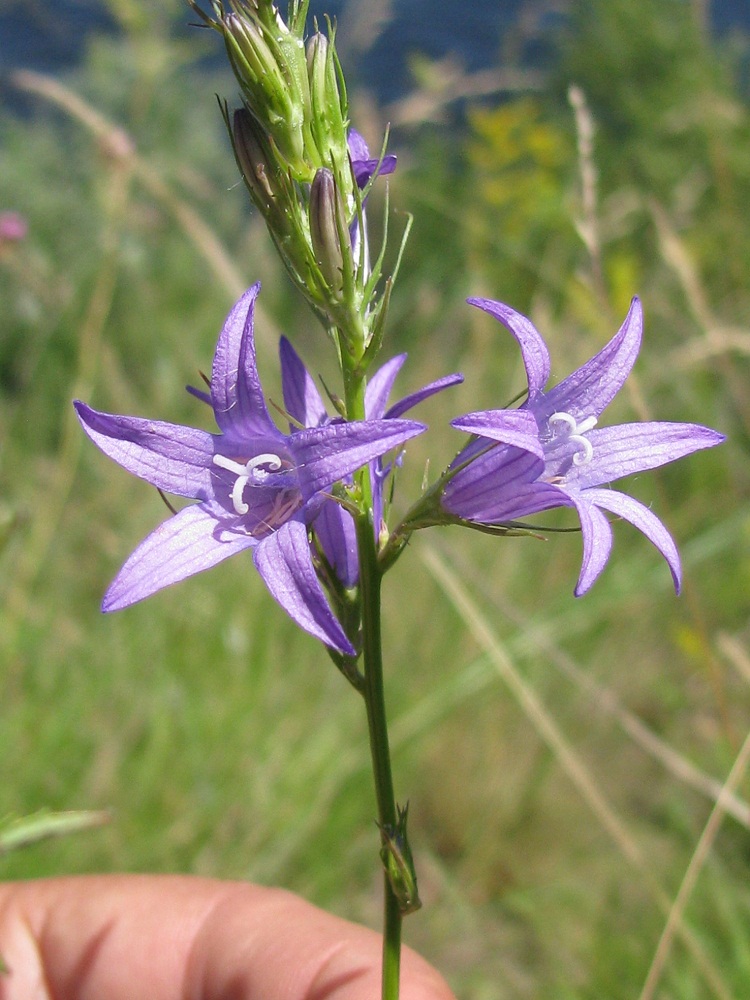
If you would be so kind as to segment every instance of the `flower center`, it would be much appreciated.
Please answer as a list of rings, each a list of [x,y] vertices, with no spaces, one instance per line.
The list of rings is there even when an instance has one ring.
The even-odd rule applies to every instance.
[[[230,497],[235,512],[239,515],[247,514],[250,508],[243,498],[245,488],[249,483],[253,486],[266,486],[271,475],[281,469],[283,464],[282,460],[278,455],[271,453],[264,453],[250,459],[243,464],[219,454],[213,455],[213,463],[219,467],[238,476],[230,493]]]
[[[562,439],[576,446],[576,450],[572,457],[573,465],[580,466],[589,463],[593,457],[593,446],[586,436],[587,432],[594,428],[598,419],[592,415],[585,417],[579,424],[571,414],[563,411],[559,411],[550,415],[548,423],[553,435],[553,440]]]

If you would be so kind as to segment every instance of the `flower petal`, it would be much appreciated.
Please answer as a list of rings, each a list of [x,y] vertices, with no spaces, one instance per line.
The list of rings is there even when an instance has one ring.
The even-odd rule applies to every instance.
[[[648,422],[616,425],[592,430],[586,435],[593,449],[592,461],[576,466],[572,466],[566,476],[566,480],[580,490],[614,481],[624,476],[659,467],[699,450],[715,446],[726,440],[724,436],[709,428],[693,424],[673,422]]]
[[[367,417],[379,419],[384,417],[387,401],[395,380],[407,357],[405,353],[392,358],[381,366],[374,374],[367,385],[365,399],[365,412]]]
[[[330,489],[331,485],[376,458],[426,430],[426,425],[412,421],[387,419],[331,423],[321,427],[302,430],[291,436],[289,443],[298,463],[298,471],[306,499],[319,491]]]
[[[346,589],[356,585],[359,577],[359,565],[355,525],[352,516],[336,502],[332,500],[326,500],[321,506],[319,512],[315,518],[313,526],[324,555],[334,572],[336,577]]]
[[[538,428],[535,418],[528,410],[519,409],[517,410],[494,410],[476,411],[462,416],[451,421],[451,426],[458,430],[483,437],[522,449],[536,455],[540,460],[544,461],[544,451],[539,438]]]
[[[591,415],[598,417],[622,387],[634,364],[640,348],[643,322],[640,300],[636,296],[620,329],[608,344],[597,354],[577,370],[544,395],[544,417],[556,411],[566,412],[579,421]]]
[[[574,592],[577,598],[588,591],[605,567],[610,555],[613,541],[612,530],[606,517],[590,499],[589,494],[579,494],[571,493],[567,495],[575,507],[581,523],[583,549],[582,566]]]
[[[268,413],[257,370],[253,329],[254,307],[260,288],[260,283],[255,283],[235,304],[227,317],[219,337],[213,363],[211,383],[212,402],[218,427],[226,434],[240,435],[278,433]]]
[[[109,612],[119,610],[139,601],[170,585],[215,565],[232,555],[258,543],[251,536],[222,530],[220,523],[200,505],[190,505],[164,522],[135,549],[109,587],[102,602],[102,611]]]
[[[382,162],[377,158],[370,158],[368,147],[362,135],[354,129],[350,129],[348,136],[348,147],[355,180],[359,188],[364,188],[370,179],[377,172],[380,176],[392,173],[396,170],[397,156],[390,154],[384,156]]]
[[[681,591],[681,563],[676,545],[671,535],[660,519],[641,503],[633,498],[617,491],[602,489],[592,489],[585,492],[586,500],[606,509],[631,523],[649,539],[666,560],[673,578],[676,594]]]
[[[471,298],[466,301],[498,319],[514,335],[520,346],[529,386],[529,396],[532,401],[543,389],[549,379],[550,371],[550,358],[548,349],[541,335],[528,318],[502,303],[484,298]]]
[[[405,397],[387,410],[385,417],[390,418],[399,417],[425,399],[453,385],[461,384],[464,380],[463,374],[455,373],[441,378],[430,383],[413,393]]]
[[[443,496],[443,507],[463,519],[489,524],[503,524],[546,510],[569,505],[568,496],[555,486],[537,480],[538,468],[535,457],[518,449],[496,448],[486,456],[475,461],[446,485]],[[488,468],[488,462],[496,457],[499,461],[495,468]]]
[[[79,419],[86,433],[102,451],[128,471],[167,492],[200,500],[207,499],[211,494],[211,467],[214,449],[212,435],[202,430],[141,418],[109,414],[94,410],[80,401],[75,401],[74,405]]]
[[[305,525],[291,520],[258,544],[254,552],[255,565],[271,594],[297,624],[317,639],[347,655],[355,655],[355,651],[332,612],[326,600],[314,569]]]
[[[329,418],[321,396],[309,372],[287,337],[281,337],[279,349],[282,379],[282,390],[285,408],[291,417],[304,427],[317,427]]]

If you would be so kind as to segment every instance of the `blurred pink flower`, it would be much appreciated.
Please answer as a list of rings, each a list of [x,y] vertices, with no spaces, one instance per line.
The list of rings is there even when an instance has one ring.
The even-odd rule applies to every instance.
[[[12,211],[0,212],[0,243],[20,242],[26,237],[28,230],[28,224],[26,218],[19,213]]]

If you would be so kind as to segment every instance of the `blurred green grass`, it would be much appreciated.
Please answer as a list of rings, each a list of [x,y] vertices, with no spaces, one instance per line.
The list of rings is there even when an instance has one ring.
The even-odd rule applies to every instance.
[[[647,330],[634,381],[608,417],[698,420],[727,432],[728,444],[627,484],[673,529],[685,561],[685,594],[675,600],[665,565],[635,530],[617,527],[612,564],[585,600],[571,597],[581,551],[577,535],[490,541],[455,529],[418,536],[385,587],[386,665],[398,796],[409,801],[424,910],[406,923],[406,939],[440,967],[463,998],[628,998],[639,995],[676,891],[750,724],[748,426],[750,116],[728,56],[702,37],[686,4],[576,3],[545,87],[530,96],[473,107],[457,133],[427,124],[396,132],[391,204],[416,213],[414,234],[394,297],[390,349],[411,352],[400,386],[406,391],[456,368],[467,373],[467,384],[423,407],[434,432],[410,446],[400,496],[413,496],[428,456],[436,469],[459,446],[446,424],[458,412],[504,403],[523,384],[511,338],[462,303],[467,294],[488,294],[531,314],[551,343],[554,378],[563,376],[610,338],[635,291],[643,297]],[[192,423],[203,415],[182,387],[208,366],[222,319],[241,285],[264,279],[258,347],[266,388],[279,399],[274,343],[281,328],[332,385],[327,346],[271,256],[263,229],[247,210],[212,93],[234,94],[229,76],[211,77],[195,65],[205,39],[191,52],[171,48],[168,19],[154,28],[134,1],[120,41],[91,39],[85,65],[37,96],[30,120],[5,113],[0,122],[0,204],[29,218],[29,238],[0,254],[0,503],[2,507],[0,813],[109,807],[114,819],[106,829],[41,844],[1,859],[4,878],[109,870],[185,871],[283,884],[344,915],[379,926],[380,892],[365,723],[360,704],[316,645],[287,622],[241,557],[108,619],[97,611],[104,588],[136,543],[165,515],[159,496],[112,465],[82,438],[69,403],[76,394],[105,409]],[[657,995],[679,998],[744,997],[750,977],[748,813],[724,821],[687,907]],[[596,188],[584,185],[578,143],[591,120]],[[355,98],[355,113],[374,142],[381,127],[377,111]],[[719,783],[703,793],[684,771],[687,761]],[[566,94],[577,83],[587,102],[576,117]]]

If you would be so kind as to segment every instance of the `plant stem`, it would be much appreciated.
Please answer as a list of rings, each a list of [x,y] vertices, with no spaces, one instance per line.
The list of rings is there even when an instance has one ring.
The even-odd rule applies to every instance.
[[[364,671],[364,698],[366,707],[371,755],[380,831],[393,829],[398,821],[393,786],[384,693],[381,630],[381,573],[378,565],[375,532],[372,520],[372,486],[369,469],[365,467],[358,475],[363,501],[363,512],[357,519],[356,527],[359,562]],[[382,1000],[398,1000],[402,913],[388,878],[384,872],[384,924],[383,937]],[[364,419],[364,378],[345,379],[347,411],[349,419]]]

